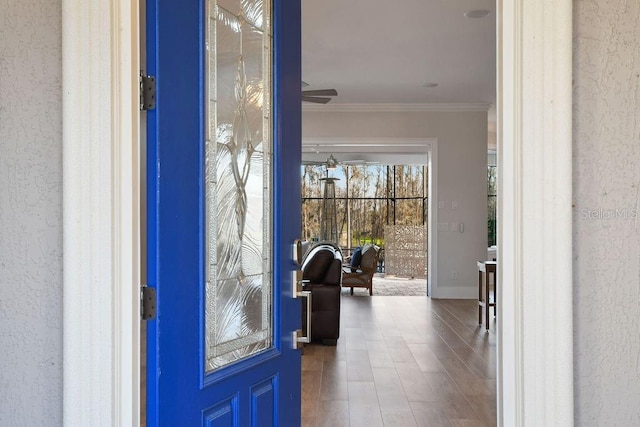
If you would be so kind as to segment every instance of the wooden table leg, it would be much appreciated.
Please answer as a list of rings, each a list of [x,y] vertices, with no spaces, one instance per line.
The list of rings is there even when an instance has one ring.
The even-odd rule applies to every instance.
[[[490,288],[489,283],[490,285],[489,278],[489,269],[485,267],[485,305],[486,329],[489,330],[490,308],[490,301],[489,297],[490,293],[489,292]]]
[[[482,300],[482,284],[483,276],[482,271],[478,270],[478,287],[479,285],[478,294],[478,301],[481,302]],[[482,305],[478,304],[479,315],[478,320],[478,324],[481,325],[482,323]]]
[[[494,286],[494,316],[497,320],[497,272],[498,271],[494,270],[493,274],[494,282],[493,280]]]

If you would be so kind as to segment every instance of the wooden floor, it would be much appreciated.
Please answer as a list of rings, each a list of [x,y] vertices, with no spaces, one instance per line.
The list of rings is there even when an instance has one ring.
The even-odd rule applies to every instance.
[[[495,320],[491,320],[491,330],[487,333],[484,326],[477,325],[478,313],[476,300],[434,300],[424,297],[358,297],[342,296],[341,335],[337,346],[306,345],[302,358],[302,426],[403,426],[496,426],[496,359]]]

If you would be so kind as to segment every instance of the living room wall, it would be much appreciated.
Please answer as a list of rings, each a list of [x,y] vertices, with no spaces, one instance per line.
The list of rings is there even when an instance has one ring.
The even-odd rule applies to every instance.
[[[468,111],[468,107],[461,111],[385,111],[368,112],[346,111],[331,111],[331,106],[327,106],[326,111],[303,110],[303,138],[315,139],[332,138],[359,139],[365,138],[380,139],[437,138],[437,201],[444,202],[443,207],[433,203],[438,215],[437,223],[464,223],[464,232],[428,230],[437,233],[437,278],[433,278],[432,293],[433,298],[477,298],[477,275],[476,262],[487,257],[487,112],[478,107],[475,111]]]

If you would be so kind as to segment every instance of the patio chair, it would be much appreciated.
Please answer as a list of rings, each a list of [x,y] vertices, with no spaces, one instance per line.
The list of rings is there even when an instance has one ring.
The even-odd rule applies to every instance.
[[[377,267],[380,248],[372,243],[362,246],[360,262],[358,266],[351,265],[343,270],[342,281],[342,286],[351,288],[350,293],[352,296],[354,287],[361,287],[368,288],[370,296],[373,295],[373,288],[372,279]]]

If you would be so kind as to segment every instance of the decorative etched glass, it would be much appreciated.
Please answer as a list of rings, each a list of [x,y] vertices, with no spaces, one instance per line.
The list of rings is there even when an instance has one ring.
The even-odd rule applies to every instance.
[[[271,219],[270,209],[271,191],[271,48],[270,3],[259,0],[211,0],[209,7],[207,43],[208,77],[208,127],[205,151],[206,255],[206,321],[205,330],[206,356],[205,370],[209,372],[267,349],[273,345],[271,250],[270,245]]]

